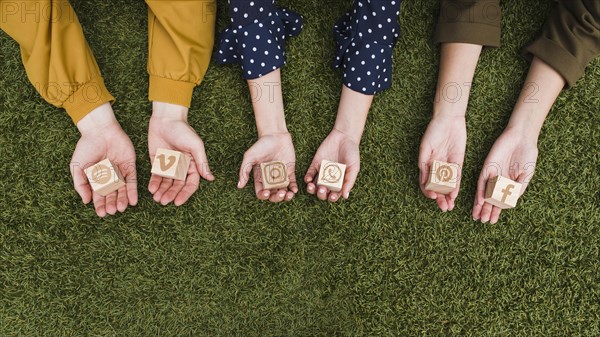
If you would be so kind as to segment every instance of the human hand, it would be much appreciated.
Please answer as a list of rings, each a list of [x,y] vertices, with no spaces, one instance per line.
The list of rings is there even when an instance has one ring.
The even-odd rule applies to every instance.
[[[440,114],[433,117],[422,139],[420,147],[419,158],[420,177],[419,184],[422,192],[426,197],[436,200],[438,206],[443,212],[453,210],[455,206],[455,200],[460,190],[461,172],[465,154],[467,136],[465,120],[465,116],[447,115]],[[458,165],[457,186],[452,192],[446,195],[426,190],[425,187],[428,180],[431,164],[435,160],[441,161]]]
[[[165,205],[173,202],[177,207],[183,204],[199,189],[200,177],[212,182],[215,178],[211,172],[205,150],[204,143],[195,131],[187,122],[188,108],[181,106],[158,102],[153,102],[153,114],[150,120],[148,135],[148,145],[151,163],[153,161],[158,148],[162,148],[181,152],[185,155],[190,155],[191,159],[186,180],[182,181],[165,178],[152,174],[148,187],[155,201]]]
[[[136,157],[132,142],[122,129],[116,119],[109,102],[87,114],[77,125],[81,133],[81,137],[77,144],[71,160],[70,167],[75,189],[85,204],[93,200],[97,216],[104,217],[108,214],[113,215],[118,211],[123,213],[129,205],[135,206],[138,201],[136,166]],[[104,197],[93,191],[85,174],[84,169],[94,165],[98,162],[107,158],[118,167],[125,180],[126,185]]]
[[[484,223],[489,221],[493,224],[498,221],[502,209],[484,202],[484,198],[487,180],[501,175],[523,184],[520,195],[524,193],[534,173],[538,154],[537,144],[536,140],[530,137],[524,132],[513,129],[506,129],[496,141],[489,153],[484,163],[483,168],[479,177],[477,187],[477,194],[475,200],[472,214],[474,220],[480,220]]]
[[[336,129],[334,129],[322,143],[316,153],[304,179],[307,184],[307,190],[311,195],[316,193],[319,200],[328,200],[332,202],[338,201],[341,195],[345,199],[349,199],[349,194],[354,185],[360,170],[360,160],[359,141]],[[344,181],[340,192],[333,192],[325,187],[317,187],[318,174],[322,160],[327,160],[347,165]]]
[[[261,135],[257,142],[249,149],[245,153],[240,170],[238,186],[241,189],[245,187],[249,180],[250,172],[253,171],[254,175],[255,192],[258,199],[263,200],[268,200],[275,203],[283,201],[291,201],[298,191],[298,188],[295,173],[295,164],[296,160],[294,147],[290,133],[284,132],[282,133],[277,133]],[[275,190],[264,190],[262,180],[259,163],[266,163],[272,161],[280,161],[287,164],[288,176],[290,183],[287,188]]]

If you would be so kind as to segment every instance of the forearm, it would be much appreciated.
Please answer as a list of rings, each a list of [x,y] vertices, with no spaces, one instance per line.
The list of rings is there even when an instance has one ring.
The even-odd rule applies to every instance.
[[[526,81],[519,98],[515,106],[507,128],[521,132],[533,141],[537,142],[541,129],[546,118],[556,99],[565,85],[565,79],[553,68],[535,56],[532,62]]]
[[[373,99],[374,95],[366,95],[352,90],[345,86],[343,86],[341,97],[334,129],[348,136],[357,143],[360,143],[368,115]]]
[[[482,45],[469,44],[463,43],[442,43],[441,50],[440,64],[436,97],[434,104],[434,116],[442,114],[456,116],[464,116],[467,109],[471,85],[482,48]]]
[[[270,134],[284,133],[288,132],[285,119],[284,107],[281,80],[280,70],[278,69],[266,75],[256,79],[248,80],[249,89],[255,115],[256,123],[259,137]]]

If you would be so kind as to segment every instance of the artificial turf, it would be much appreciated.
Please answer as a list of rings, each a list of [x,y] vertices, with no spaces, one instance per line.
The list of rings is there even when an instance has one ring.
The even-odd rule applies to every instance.
[[[454,212],[443,213],[419,191],[417,159],[419,142],[431,115],[440,49],[430,41],[438,12],[438,1],[404,1],[401,14],[403,33],[394,54],[394,83],[390,90],[376,97],[361,146],[362,170],[349,201],[329,205],[301,192],[292,203],[274,205],[256,200],[252,189],[236,190],[237,174],[243,153],[257,137],[247,88],[237,67],[212,64],[203,83],[195,92],[190,121],[207,145],[207,154],[218,181],[204,184],[184,207],[159,207],[146,190],[150,168],[146,143],[150,105],[147,99],[148,78],[145,69],[147,42],[147,19],[144,1],[72,1],[111,92],[116,96],[115,113],[135,145],[138,155],[140,204],[120,215],[99,220],[92,207],[83,205],[73,189],[68,164],[79,134],[66,114],[44,102],[29,83],[22,67],[18,47],[4,32],[0,35],[0,335],[95,336],[127,335],[286,336],[400,335],[409,336],[600,336],[600,150],[600,60],[593,61],[576,87],[562,93],[546,122],[539,141],[540,154],[536,174],[517,209],[504,212],[498,225],[475,223],[470,217],[477,175],[489,149],[506,124],[529,65],[519,54],[520,47],[535,37],[551,7],[551,0],[505,0],[501,49],[484,51],[477,71],[467,118],[469,135],[461,194]],[[288,65],[282,70],[288,124],[295,141],[300,175],[304,173],[316,149],[332,127],[341,86],[341,73],[330,68],[335,48],[331,32],[334,22],[348,7],[351,1],[283,0],[279,3],[305,15],[305,31],[288,43]],[[219,1],[218,28],[223,28],[228,21],[224,1]]]

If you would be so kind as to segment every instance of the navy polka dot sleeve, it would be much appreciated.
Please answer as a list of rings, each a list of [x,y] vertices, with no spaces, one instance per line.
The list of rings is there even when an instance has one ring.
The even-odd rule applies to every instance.
[[[400,32],[398,19],[401,0],[392,1],[374,0],[354,0],[352,8],[335,24],[334,33],[338,46],[334,67],[343,69],[344,75],[344,84],[352,90],[366,94],[373,95],[390,87],[392,78],[392,51],[398,39]]]
[[[231,19],[231,25],[222,32],[216,58],[219,64],[226,64],[235,63],[240,64],[245,79],[255,79],[267,74],[281,67],[286,63],[285,39],[298,35],[302,30],[302,17],[298,14],[284,9],[280,9],[275,6],[275,0],[229,0],[229,12]]]

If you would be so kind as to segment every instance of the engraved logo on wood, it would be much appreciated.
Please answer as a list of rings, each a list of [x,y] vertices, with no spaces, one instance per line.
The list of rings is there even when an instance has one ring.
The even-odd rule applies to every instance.
[[[274,185],[285,182],[286,177],[285,174],[285,166],[281,163],[272,163],[264,167],[265,173],[264,175],[266,180],[266,183],[270,185]]]
[[[335,184],[339,182],[342,176],[342,171],[339,166],[335,163],[330,163],[325,166],[323,170],[324,170],[323,181],[327,183]]]
[[[442,165],[436,169],[436,178],[441,182],[448,182],[452,179],[453,173],[453,168],[448,165]]]
[[[160,167],[162,171],[166,171],[168,170],[175,164],[176,158],[175,156],[169,156],[168,158],[168,162],[165,162],[166,157],[164,156],[166,155],[162,154],[157,157],[158,158],[160,163]]]
[[[97,165],[93,168],[92,172],[92,176],[93,182],[97,183],[98,184],[103,185],[109,182],[112,175],[111,172],[110,168],[104,165]]]

